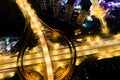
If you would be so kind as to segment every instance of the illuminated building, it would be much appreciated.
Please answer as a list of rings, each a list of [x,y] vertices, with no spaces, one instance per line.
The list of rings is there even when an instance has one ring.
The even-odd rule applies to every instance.
[[[63,74],[60,74],[66,71],[67,71],[62,77],[62,78],[67,76],[67,79],[70,78],[71,75],[69,76],[70,73],[68,73],[69,69],[70,68],[71,72],[71,74],[73,70],[72,78],[81,78],[81,75],[79,75],[79,68],[83,73],[84,77],[83,79],[87,79],[91,78],[88,74],[87,72],[87,68],[83,70],[84,64],[84,59],[86,64],[85,65],[85,66],[91,64],[93,60],[94,67],[98,65],[97,62],[94,63],[94,60],[101,60],[107,58],[111,58],[115,56],[120,56],[120,36],[119,31],[115,34],[106,35],[102,34],[93,35],[89,35],[89,31],[87,35],[81,35],[84,36],[85,40],[83,42],[82,40],[73,44],[71,43],[75,41],[69,41],[65,35],[59,31],[55,31],[50,28],[46,28],[47,25],[38,17],[36,12],[35,12],[34,8],[32,8],[30,3],[29,2],[28,4],[26,0],[16,0],[16,2],[20,8],[23,13],[24,16],[27,20],[28,21],[27,28],[25,31],[27,30],[33,32],[30,30],[32,29],[34,34],[35,32],[37,35],[37,36],[33,34],[25,33],[26,34],[21,36],[23,36],[22,41],[20,40],[21,41],[18,47],[20,51],[20,52],[17,53],[12,55],[13,56],[0,55],[1,59],[0,66],[0,79],[2,79],[6,77],[12,77],[14,80],[14,75],[16,76],[15,72],[18,70],[23,72],[20,72],[20,74],[24,77],[29,80],[32,79],[42,79],[44,78],[48,80],[52,80],[56,79],[60,80],[59,77]],[[91,16],[87,16],[87,18],[86,20],[91,22],[95,20]],[[102,15],[102,10],[99,15],[95,14],[99,12],[96,11],[97,12],[93,15],[98,18]],[[99,66],[96,68],[102,68],[103,72],[105,69],[107,72],[108,68],[107,67],[103,67]],[[74,54],[74,48],[75,48],[77,53],[76,58],[73,54],[71,58],[72,51]],[[71,64],[75,64],[76,67],[79,67],[74,69],[70,67],[68,66],[71,66]],[[111,63],[113,70],[116,70],[114,66],[116,65]],[[87,26],[86,24],[88,23],[84,23],[83,26],[87,28],[89,25]],[[101,10],[102,9],[98,7],[97,9]],[[17,58],[17,56],[19,53],[19,58]],[[37,43],[41,43],[39,44],[37,46]],[[77,60],[74,60],[74,56],[75,58]],[[76,69],[78,72],[78,73],[76,73]],[[30,29],[29,26],[29,22],[30,24]],[[32,37],[28,36],[31,35],[32,35]],[[57,33],[60,32],[61,34]],[[82,32],[78,33],[81,34],[81,33]],[[24,56],[24,57],[21,56],[25,55]],[[87,62],[86,62],[87,60],[89,61]],[[69,61],[70,65],[68,63]],[[65,74],[67,73],[68,75]],[[75,73],[76,75],[73,74]],[[73,77],[76,76],[78,77]],[[25,8],[25,12],[24,10]],[[27,12],[27,16],[26,14]],[[17,65],[16,63],[17,61]]]

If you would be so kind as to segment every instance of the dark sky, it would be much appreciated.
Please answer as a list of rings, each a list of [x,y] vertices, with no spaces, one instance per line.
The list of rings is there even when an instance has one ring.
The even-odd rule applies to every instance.
[[[25,20],[21,12],[15,2],[12,1],[14,0],[0,0],[0,36],[4,35],[15,34],[21,34],[21,33],[23,29]]]

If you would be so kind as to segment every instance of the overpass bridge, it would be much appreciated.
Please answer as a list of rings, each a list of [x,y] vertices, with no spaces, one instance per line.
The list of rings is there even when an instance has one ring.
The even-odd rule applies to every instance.
[[[108,39],[109,38],[98,39],[100,40],[94,40],[93,38],[89,39],[89,37],[86,42],[80,43],[80,45],[76,44],[75,44],[77,55],[76,65],[79,65],[82,61],[83,60],[88,57],[93,54],[97,54],[99,53],[101,57],[99,58],[109,57],[116,56],[120,56],[120,35],[116,35],[112,37]],[[8,56],[0,55],[1,59],[0,57],[0,79],[4,78],[4,77],[9,75],[13,76],[14,74],[17,70],[17,66],[16,64],[17,60],[17,56],[18,52],[16,55],[12,57]],[[24,65],[27,66],[32,65],[45,63],[44,57],[41,51],[41,53],[29,53],[25,52],[27,53],[24,56]],[[52,62],[59,61],[65,61],[70,59],[71,57],[69,53],[69,49],[65,47],[65,48],[54,50],[50,51],[50,53],[54,53],[50,55],[51,59]]]

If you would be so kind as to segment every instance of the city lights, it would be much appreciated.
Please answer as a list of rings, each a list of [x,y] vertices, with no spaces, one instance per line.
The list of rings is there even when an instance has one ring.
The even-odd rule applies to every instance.
[[[60,37],[65,37],[56,32],[58,31],[53,31],[50,33],[49,34],[49,30],[47,30],[43,27],[46,26],[43,21],[43,24],[42,21],[37,15],[36,11],[32,8],[30,3],[27,2],[27,0],[16,0],[16,4],[18,5],[24,16],[26,18],[29,20],[30,20],[30,26],[33,31],[33,33],[37,35],[39,39],[37,41],[39,44],[31,49],[28,49],[28,47],[25,48],[27,49],[20,52],[24,52],[24,57],[20,58],[18,60],[18,56],[16,55],[20,54],[19,52],[15,55],[12,56],[0,55],[0,79],[2,79],[6,77],[13,77],[18,69],[16,68],[21,67],[21,64],[17,61],[20,59],[21,62],[23,58],[23,64],[22,69],[24,66],[24,71],[27,71],[22,75],[26,74],[25,75],[24,77],[28,80],[34,80],[34,79],[38,80],[41,78],[40,77],[36,77],[38,71],[39,74],[40,72],[39,76],[41,76],[42,80],[45,76],[45,80],[59,80],[66,77],[67,75],[65,74],[69,74],[69,70],[73,68],[73,65],[71,68],[72,62],[73,64],[75,60],[76,61],[74,67],[76,64],[76,66],[81,64],[83,60],[87,59],[90,55],[94,55],[99,58],[97,59],[100,60],[106,58],[110,58],[114,56],[120,56],[120,33],[114,34],[110,34],[110,30],[108,26],[107,22],[105,19],[105,17],[109,9],[110,8],[105,9],[99,5],[101,0],[99,2],[96,0],[91,0],[92,4],[91,8],[90,9],[90,15],[87,14],[89,13],[84,10],[80,12],[82,13],[78,15],[78,23],[87,28],[87,24],[84,23],[85,18],[86,19],[89,21],[93,21],[92,16],[94,16],[100,20],[101,28],[101,32],[104,34],[96,35],[83,35],[85,39],[86,40],[82,42],[82,37],[81,40],[77,42],[79,42],[79,44],[73,42],[73,44],[70,43],[66,41],[66,43],[64,42],[63,38]],[[67,0],[62,0],[61,4],[66,6]],[[76,30],[76,36],[77,34],[77,33],[81,35],[81,30],[78,30],[78,33]],[[6,42],[8,45],[9,43],[9,41],[7,37]],[[75,48],[70,47],[74,44],[75,46]],[[80,8],[80,6],[76,6],[75,8]],[[4,74],[9,71],[8,75]],[[76,52],[76,54],[75,55],[71,54],[73,53]],[[32,74],[32,69],[35,70]],[[113,3],[111,3],[111,5],[116,5]],[[78,2],[79,2],[79,0],[75,0]],[[67,45],[65,44],[67,43],[70,45]],[[3,42],[0,43],[1,44],[3,44]],[[5,48],[10,50],[9,48]],[[46,31],[47,33],[44,32]],[[52,34],[52,38],[51,36]],[[36,74],[35,72],[36,70]]]

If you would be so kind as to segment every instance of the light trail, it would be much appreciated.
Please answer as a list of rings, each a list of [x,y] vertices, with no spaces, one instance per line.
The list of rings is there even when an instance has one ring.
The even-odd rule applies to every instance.
[[[26,1],[28,0],[16,0],[16,2],[19,7],[23,13],[26,18],[27,15],[30,19],[31,27],[34,33],[39,37],[39,42],[40,40],[41,44],[39,44],[42,48],[44,56],[46,66],[47,72],[47,74],[48,80],[54,80],[54,76],[52,68],[51,58],[50,57],[48,48],[46,40],[43,32],[44,28],[41,22],[40,21],[40,20],[35,12],[35,11],[36,10],[32,9],[31,4]]]
[[[97,55],[97,53],[101,53],[98,56],[100,56],[99,59],[112,57],[115,56],[120,56],[120,34],[116,34],[118,35],[114,35],[112,38],[108,39],[100,39],[102,38],[90,39],[91,38],[93,37],[89,37],[89,40],[88,40],[85,45],[84,43],[78,46],[76,46],[77,56],[76,66],[77,64],[78,66],[81,62],[83,57],[88,56],[92,54],[96,54]],[[14,74],[17,70],[17,64],[16,66],[17,59],[17,55],[13,57],[5,56],[1,55],[0,58],[0,79],[4,79],[8,74],[9,76],[10,77],[14,76]],[[40,64],[45,63],[44,56],[42,52],[40,53],[30,53],[32,52],[28,53],[24,56],[24,66],[28,66]],[[58,49],[51,51],[50,52],[51,56],[50,54],[51,60],[52,62],[57,61],[65,61],[70,59],[71,57],[69,53],[69,48],[61,48],[63,49]],[[6,74],[7,72],[7,75]]]
[[[34,54],[25,55],[24,58],[24,66],[38,64],[46,63],[47,72],[48,78],[48,80],[54,80],[52,68],[52,63],[50,62],[56,61],[60,61],[69,60],[71,57],[69,53],[69,49],[67,48],[65,48],[57,50],[58,49],[49,52],[47,46],[46,41],[43,35],[42,30],[44,30],[44,28],[40,22],[39,19],[36,14],[34,10],[35,9],[32,9],[30,4],[28,4],[26,0],[16,0],[16,2],[20,7],[23,13],[26,13],[27,12],[30,17],[31,27],[33,29],[34,33],[36,33],[40,36],[38,37],[42,40],[40,40],[42,44],[43,52]],[[101,56],[100,58],[106,57],[110,57],[115,55],[117,55],[115,56],[120,55],[120,35],[116,35],[112,37],[115,37],[109,40],[102,40],[98,38],[97,41],[95,37],[95,41],[92,41],[92,39],[90,36],[88,41],[87,39],[87,44],[79,45],[81,46],[76,46],[77,55],[77,59],[78,59],[84,56],[94,54],[101,53]],[[1,57],[0,60],[1,61],[0,64],[0,79],[4,78],[5,75],[3,74],[6,72],[11,72],[12,70],[12,73],[18,69],[16,69],[17,65],[16,64],[17,60],[17,56],[9,58],[11,57],[7,56],[9,57],[4,56],[0,56]],[[78,65],[80,64],[80,61],[78,61],[78,63],[75,64]],[[116,54],[111,54],[115,52],[119,52]],[[104,55],[102,53],[107,53],[109,54],[104,54]],[[43,54],[44,52],[44,55],[39,55],[42,54]],[[106,24],[104,23],[105,25],[103,26],[106,26]],[[24,15],[25,16],[27,14],[24,14]],[[101,21],[104,22],[104,21],[105,20]],[[49,54],[53,53],[52,54],[52,55]],[[12,76],[14,75],[12,74],[11,74]],[[59,53],[61,54],[58,54]]]
[[[100,20],[101,24],[101,30],[103,34],[108,35],[110,32],[109,27],[108,29],[107,23],[105,19],[105,16],[108,11],[109,10],[104,10],[99,4],[98,0],[94,0],[93,2],[92,0],[92,5],[90,11],[90,15],[93,15]]]
[[[78,46],[76,46],[77,55],[77,59],[82,57],[83,56],[94,54],[99,53],[109,53],[104,55],[104,56],[101,57],[111,56],[109,55],[113,56],[116,55],[120,55],[120,47],[120,43],[118,39],[112,39],[107,41],[105,40],[101,40],[102,42],[103,43],[107,42],[105,43],[107,44],[101,44],[99,45],[97,44],[93,46],[93,45],[91,46],[90,44]],[[41,53],[28,54],[28,52],[24,57],[24,66],[30,65],[37,64],[45,63],[44,56],[42,55],[42,51]],[[6,59],[6,56],[0,56],[1,57],[0,60],[1,61],[0,64],[0,72],[7,70],[9,71],[11,68],[13,71],[13,67],[16,70],[15,68],[17,67],[16,64],[17,56],[11,57],[12,58],[8,57]],[[51,51],[49,52],[54,54],[49,55],[51,56],[51,60],[52,62],[55,61],[61,61],[70,59],[71,57],[69,53],[69,49],[67,48],[62,48],[64,49],[60,49]],[[113,54],[113,52],[119,52],[118,54]],[[111,42],[115,40],[116,40],[116,42]],[[77,63],[76,65],[80,64],[81,63]],[[59,53],[61,54],[58,54]]]

